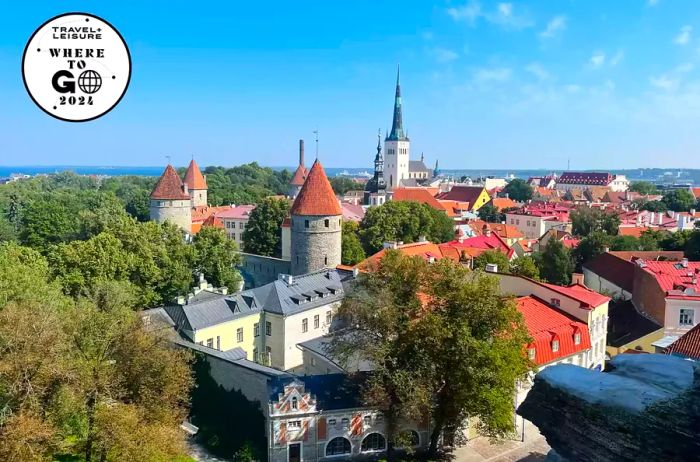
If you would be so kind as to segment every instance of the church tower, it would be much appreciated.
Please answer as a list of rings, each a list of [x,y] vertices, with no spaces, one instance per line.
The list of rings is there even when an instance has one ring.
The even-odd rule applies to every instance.
[[[188,188],[192,207],[204,206],[208,206],[208,200],[207,193],[208,189],[206,179],[194,159],[192,159],[189,165],[184,178],[184,183]]]
[[[323,168],[317,159],[308,173],[305,181],[291,208],[291,275],[300,275],[320,270],[326,268],[334,268],[341,263],[341,250],[342,210]]]
[[[384,179],[387,189],[390,191],[400,186],[401,180],[409,178],[410,141],[404,132],[402,116],[402,105],[400,83],[400,73],[397,68],[397,77],[394,106],[392,127],[391,131],[385,140],[384,151],[384,158],[385,162],[384,169]]]
[[[379,132],[378,137],[377,150],[374,162],[374,175],[365,185],[363,201],[364,205],[381,205],[385,202],[386,194],[386,185],[384,181],[384,162],[382,154],[381,139],[381,135]]]
[[[191,199],[187,185],[183,183],[175,170],[171,165],[167,166],[150,195],[150,204],[149,211],[150,219],[160,223],[168,221],[176,225],[189,234],[191,234],[192,223],[191,216]]]

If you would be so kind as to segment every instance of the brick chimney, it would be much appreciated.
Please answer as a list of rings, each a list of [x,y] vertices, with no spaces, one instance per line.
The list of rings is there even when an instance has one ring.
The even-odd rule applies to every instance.
[[[584,283],[584,276],[582,273],[578,273],[574,272],[571,279],[572,284],[586,285]]]
[[[302,166],[304,165],[304,141],[305,140],[301,139],[299,141],[299,165]]]

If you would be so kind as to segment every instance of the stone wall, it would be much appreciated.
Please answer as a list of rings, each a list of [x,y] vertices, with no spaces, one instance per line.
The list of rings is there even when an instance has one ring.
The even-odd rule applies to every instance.
[[[183,229],[186,233],[191,234],[191,204],[190,200],[151,200],[149,210],[150,219],[159,223],[168,221]]]
[[[241,252],[243,261],[240,268],[242,275],[243,275],[246,289],[258,287],[270,283],[277,279],[279,274],[291,274],[290,261],[277,258],[258,255]]]
[[[296,275],[306,274],[325,268],[334,268],[341,263],[341,251],[342,247],[341,236],[341,216],[293,216],[291,222],[291,274]]]
[[[665,311],[666,307],[665,292],[661,290],[657,281],[654,275],[635,264],[634,269],[633,290],[632,301],[637,310],[647,315],[659,325],[664,326],[665,322]]]

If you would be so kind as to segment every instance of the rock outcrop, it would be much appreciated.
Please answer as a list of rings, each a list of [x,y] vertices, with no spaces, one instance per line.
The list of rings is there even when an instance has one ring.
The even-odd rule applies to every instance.
[[[602,373],[567,364],[548,367],[536,375],[532,389],[516,412],[535,424],[559,457],[571,461],[689,461],[700,460],[700,363],[665,355],[645,355],[618,355],[608,363],[610,370]]]

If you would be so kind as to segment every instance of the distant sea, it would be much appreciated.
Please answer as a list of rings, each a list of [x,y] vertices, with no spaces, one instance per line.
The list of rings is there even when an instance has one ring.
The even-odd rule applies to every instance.
[[[49,174],[67,171],[71,171],[81,175],[94,175],[117,176],[133,175],[142,176],[159,176],[163,170],[164,166],[142,167],[78,166],[57,165],[55,166],[0,166],[0,178],[5,178],[13,174],[24,174],[33,176],[39,174]],[[700,170],[688,169],[613,169],[613,173],[626,174],[629,180],[643,180],[667,183],[676,182],[700,184]],[[524,178],[562,172],[555,170],[535,169],[529,170],[479,169],[440,169],[441,174],[458,178],[464,176],[474,178],[490,176],[498,178],[511,177]],[[371,166],[366,168],[325,168],[328,176],[371,174],[373,170]],[[289,169],[292,173],[297,166],[290,166],[286,167],[271,167],[276,170]],[[597,171],[606,171],[604,168]]]

